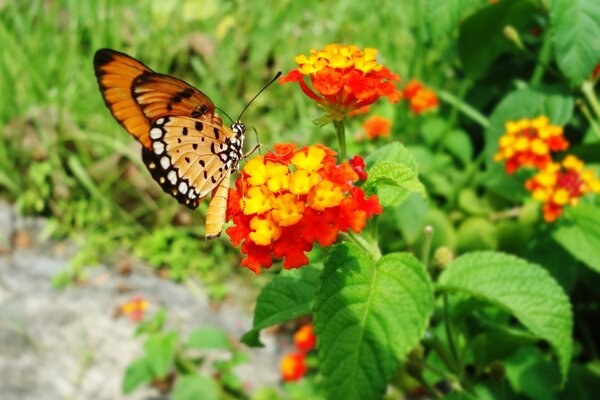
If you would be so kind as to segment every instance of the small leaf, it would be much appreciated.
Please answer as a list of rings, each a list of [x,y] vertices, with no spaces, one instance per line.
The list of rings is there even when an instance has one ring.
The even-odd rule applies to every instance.
[[[433,309],[432,287],[423,265],[411,255],[406,253],[391,253],[376,261],[357,245],[346,243],[336,247],[327,260],[315,301],[314,314],[315,331],[318,338],[318,347],[321,373],[325,376],[329,399],[348,399],[381,398],[401,359],[420,341]]]
[[[122,385],[122,390],[124,394],[129,394],[140,385],[151,381],[155,377],[151,366],[146,357],[141,357],[143,358],[138,359],[132,363],[127,367]]]
[[[145,319],[139,323],[134,334],[134,338],[142,334],[147,334],[154,333],[158,332],[163,329],[164,323],[166,319],[167,314],[165,309],[161,308],[154,316],[148,319]]]
[[[429,147],[433,146],[445,135],[448,130],[448,125],[444,119],[438,118],[427,119],[422,125],[421,128],[421,134],[425,142]]]
[[[180,376],[175,383],[172,394],[172,400],[195,400],[199,399],[206,400],[219,400],[219,391],[215,381],[211,378],[201,375],[190,375]]]
[[[188,347],[196,349],[215,349],[232,350],[232,344],[230,338],[222,331],[213,327],[205,327],[193,330],[189,335],[187,345]]]
[[[510,357],[505,360],[505,365],[506,375],[515,392],[525,395],[529,398],[535,400],[543,400],[555,398],[555,388],[547,382],[556,382],[559,378],[559,373],[555,364],[549,362],[544,358],[542,353],[535,347],[528,346],[522,348]]]
[[[600,272],[600,208],[589,205],[580,204],[579,206],[567,208],[565,212],[564,222],[553,234],[554,239],[574,257],[581,261],[596,272]]]
[[[426,198],[426,192],[424,186],[419,180],[416,171],[405,165],[389,161],[379,161],[368,170],[369,177],[364,186],[367,191],[376,191],[379,198],[380,202],[383,207],[392,207],[400,204],[412,193],[418,193]]]
[[[600,37],[600,3],[596,0],[554,0],[549,2],[550,6],[550,17],[551,31],[555,52],[555,59],[561,71],[570,79],[573,84],[578,85],[584,80],[590,77],[595,66],[600,60],[600,41],[596,39]]]
[[[426,0],[425,5],[425,18],[430,34],[434,40],[445,36],[457,28],[462,18],[478,6],[485,4],[480,0]]]
[[[448,150],[448,152],[459,160],[463,165],[467,165],[471,161],[473,154],[473,149],[471,141],[468,135],[464,131],[460,130],[452,130],[446,134],[442,140],[442,144],[444,148]]]
[[[156,376],[161,379],[165,378],[172,367],[178,338],[176,332],[169,332],[165,333],[157,333],[150,336],[144,344],[144,349],[146,357]]]
[[[241,338],[241,342],[252,347],[258,347],[263,346],[259,339],[259,332],[266,327],[287,321],[297,317],[311,314],[316,286],[321,268],[313,264],[296,270],[283,270],[270,282],[264,287],[258,297],[254,315],[252,329]]]
[[[405,165],[414,171],[418,173],[418,165],[414,157],[410,151],[399,142],[394,142],[379,148],[364,159],[368,170],[376,163],[382,161],[392,161],[396,163]]]
[[[562,380],[564,384],[572,352],[572,339],[573,317],[569,301],[563,290],[549,274],[549,273],[539,266],[506,254],[493,252],[474,252],[457,258],[440,276],[438,288],[442,290],[465,292],[496,305],[512,313],[530,332],[549,343],[558,355]]]
[[[458,238],[457,249],[459,252],[463,252],[475,250],[495,250],[498,246],[498,240],[495,227],[487,218],[477,217],[469,217],[462,222],[457,231]]]

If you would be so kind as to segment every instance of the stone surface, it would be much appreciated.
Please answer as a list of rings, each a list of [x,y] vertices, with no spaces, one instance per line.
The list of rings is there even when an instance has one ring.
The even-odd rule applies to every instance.
[[[66,245],[46,241],[40,233],[43,229],[43,221],[17,217],[9,206],[0,203],[0,246],[6,244],[10,248],[0,253],[0,399],[5,400],[38,399],[42,400],[75,399],[113,400],[118,399],[159,399],[157,390],[147,387],[140,388],[129,396],[121,394],[121,384],[126,366],[142,353],[142,340],[132,338],[136,325],[126,317],[114,317],[114,311],[121,305],[139,294],[150,302],[149,314],[164,306],[169,311],[169,326],[176,327],[184,334],[199,326],[212,326],[224,330],[236,342],[251,325],[251,317],[234,304],[225,304],[215,307],[210,304],[200,284],[196,283],[192,289],[155,276],[149,269],[135,266],[129,276],[118,275],[115,268],[101,266],[90,269],[90,279],[84,284],[57,291],[51,287],[51,277],[68,266],[68,258],[64,256]],[[281,352],[273,336],[266,335],[263,340],[267,345],[266,349],[248,350],[249,362],[235,370],[251,391],[263,385],[276,385],[279,378],[278,365]],[[24,232],[30,241],[28,246],[15,247],[12,239],[16,231]]]

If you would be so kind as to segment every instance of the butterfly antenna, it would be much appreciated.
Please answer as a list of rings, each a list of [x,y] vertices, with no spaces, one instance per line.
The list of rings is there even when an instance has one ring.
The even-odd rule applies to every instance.
[[[273,78],[249,101],[240,114],[237,120],[238,121],[240,121],[241,117],[247,109],[252,102],[269,86],[273,83],[281,76],[282,72],[280,70],[275,76],[274,78]]]
[[[220,108],[215,106],[215,109],[219,110],[224,115],[228,118],[231,123],[233,124],[234,121],[231,118],[224,110]]]

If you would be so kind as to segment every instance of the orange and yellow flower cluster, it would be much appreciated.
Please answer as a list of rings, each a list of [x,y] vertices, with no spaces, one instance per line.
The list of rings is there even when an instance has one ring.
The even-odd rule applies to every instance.
[[[389,137],[391,134],[391,120],[387,118],[377,115],[368,118],[363,122],[362,128],[368,139],[373,140],[379,137]]]
[[[248,256],[241,263],[258,274],[262,267],[270,267],[274,258],[284,258],[283,267],[289,269],[308,264],[306,252],[311,250],[314,242],[327,247],[335,242],[339,232],[359,232],[365,227],[367,218],[382,212],[377,196],[372,195],[367,199],[363,190],[353,185],[363,173],[364,164],[355,159],[337,165],[334,151],[320,145],[306,147],[296,150],[294,144],[275,145],[275,151],[262,156],[256,156],[247,162],[236,182],[236,189],[230,189],[227,211],[227,220],[233,220],[234,225],[226,230],[235,247],[243,241],[241,251]]]
[[[148,310],[149,304],[142,296],[137,296],[125,303],[120,306],[120,313],[126,315],[134,322],[138,322],[142,320],[146,311]]]
[[[544,203],[543,208],[544,219],[548,222],[554,222],[562,213],[563,207],[577,205],[581,196],[589,192],[600,193],[600,180],[598,180],[592,170],[585,170],[583,162],[573,155],[569,155],[559,163],[550,162],[534,176],[530,179],[526,181],[526,188],[531,191],[534,199]]]
[[[369,105],[375,102],[381,97],[386,97],[394,104],[403,97],[401,91],[396,89],[396,81],[400,80],[399,76],[390,72],[387,68],[377,62],[376,58],[377,50],[370,48],[362,50],[355,46],[331,44],[320,50],[311,50],[309,55],[299,55],[294,58],[299,67],[293,70],[281,79],[279,83],[298,82],[302,90],[306,95],[320,104],[327,110],[333,120],[341,121],[352,111]],[[312,89],[305,80],[306,76],[310,81]]]
[[[403,89],[404,98],[408,100],[410,105],[411,111],[416,114],[428,112],[436,109],[439,105],[439,99],[434,91],[424,86],[423,83],[416,80],[410,80]]]
[[[543,202],[543,211],[544,219],[548,222],[554,222],[562,213],[563,207],[577,205],[581,196],[589,192],[600,193],[600,182],[592,170],[586,170],[583,162],[573,155],[568,155],[560,162],[553,162],[552,153],[568,149],[569,143],[563,136],[563,128],[549,124],[549,119],[543,115],[533,119],[523,119],[516,121],[507,121],[505,125],[506,132],[499,140],[499,151],[494,157],[494,161],[506,161],[505,169],[508,174],[512,174],[522,167],[535,167],[538,171],[532,178],[526,181],[525,186],[532,194],[534,199]]]
[[[298,329],[294,336],[294,343],[297,350],[298,351],[285,355],[280,362],[280,370],[283,381],[296,381],[303,377],[308,371],[306,363],[306,354],[315,348],[316,342],[316,337],[314,334],[314,328],[312,324],[307,324]]]
[[[507,121],[505,124],[505,133],[499,140],[499,151],[494,157],[494,161],[506,161],[505,168],[508,174],[512,174],[522,167],[534,167],[538,169],[543,169],[546,165],[552,161],[551,153],[566,150],[568,147],[568,142],[563,136],[563,128],[559,126],[551,125],[546,116],[540,116],[533,119],[522,119],[515,121]]]

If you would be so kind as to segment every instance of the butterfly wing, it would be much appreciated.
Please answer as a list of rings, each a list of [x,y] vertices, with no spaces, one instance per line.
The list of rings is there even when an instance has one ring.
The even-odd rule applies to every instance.
[[[139,61],[123,53],[108,49],[101,49],[96,52],[94,59],[94,67],[100,90],[107,106],[117,121],[147,149],[151,149],[151,139],[148,135],[155,120],[168,115],[177,116],[188,116],[211,122],[214,118],[214,104],[206,95],[185,82],[170,76],[156,73]]]
[[[232,131],[228,128],[206,121],[201,121],[188,117],[168,116],[157,119],[150,129],[151,149],[142,149],[143,160],[155,179],[165,191],[190,208],[196,208],[201,200],[213,191],[224,181],[228,188],[230,174],[237,166],[239,155],[231,144]]]

